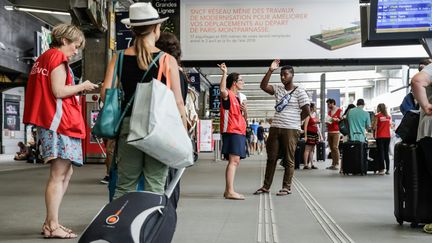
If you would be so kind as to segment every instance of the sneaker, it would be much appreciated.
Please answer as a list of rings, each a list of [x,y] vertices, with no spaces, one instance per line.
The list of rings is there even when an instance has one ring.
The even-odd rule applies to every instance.
[[[109,182],[109,176],[106,176],[99,182],[103,184],[108,184]]]
[[[317,167],[313,165],[312,164],[311,169],[318,169],[318,167]]]
[[[385,173],[386,175],[390,175],[390,172],[387,170]]]

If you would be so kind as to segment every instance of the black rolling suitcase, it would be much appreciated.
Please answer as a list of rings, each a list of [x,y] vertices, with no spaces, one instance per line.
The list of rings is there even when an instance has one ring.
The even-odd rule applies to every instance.
[[[144,192],[131,192],[119,198],[104,206],[85,230],[78,242],[81,243],[102,242],[109,243],[167,243],[171,242],[176,227],[177,217],[176,211],[170,199],[174,189],[185,169],[179,169],[176,174],[175,178],[170,182],[165,194],[161,194],[143,191]]]
[[[303,156],[305,148],[305,141],[303,140],[299,140],[296,147],[295,154],[295,169],[299,169],[300,165],[300,164],[304,164],[304,158]],[[288,162],[285,158],[285,149],[280,149],[279,154],[279,159],[281,159],[280,165],[284,167],[288,166]]]
[[[366,143],[354,141],[350,141],[342,144],[342,169],[344,174],[356,174],[365,175],[367,172],[367,152]]]
[[[376,173],[383,169],[384,169],[384,162],[382,162],[382,165],[379,164],[378,159],[378,151],[376,147],[371,147],[373,148],[368,148],[367,166],[368,170],[373,172]]]
[[[295,169],[299,169],[300,165],[300,164],[304,164],[304,158],[305,144],[305,140],[302,139],[298,141],[295,153]]]
[[[402,143],[398,143],[395,145],[394,164],[394,214],[398,223],[402,225],[404,221],[411,222],[411,227],[415,227],[420,223],[428,223],[432,222],[432,177],[428,172],[426,168],[425,158],[422,152],[418,150],[418,145]]]
[[[325,142],[318,142],[316,145],[316,160],[319,161],[325,161]]]

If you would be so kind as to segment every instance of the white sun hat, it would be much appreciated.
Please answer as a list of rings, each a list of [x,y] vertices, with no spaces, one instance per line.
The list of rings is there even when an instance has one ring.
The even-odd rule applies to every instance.
[[[160,18],[160,17],[157,11],[151,4],[152,3],[142,2],[140,2],[130,5],[129,10],[129,18],[123,19],[120,22],[128,26],[141,26],[157,24],[161,23],[167,20],[168,18],[169,17],[164,18]]]

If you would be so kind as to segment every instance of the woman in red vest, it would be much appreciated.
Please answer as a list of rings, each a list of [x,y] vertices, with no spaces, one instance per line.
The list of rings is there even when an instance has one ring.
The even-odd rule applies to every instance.
[[[222,153],[225,158],[229,160],[226,170],[226,185],[224,194],[224,198],[236,200],[245,200],[244,196],[234,191],[234,180],[237,166],[239,166],[240,160],[246,158],[246,122],[245,120],[247,108],[245,103],[240,103],[240,99],[238,97],[239,92],[244,86],[244,82],[239,73],[232,73],[227,76],[228,70],[224,62],[223,64],[218,65],[223,72],[220,84],[220,94],[221,98],[220,115],[221,124],[220,127],[222,135]]]
[[[42,148],[42,157],[45,163],[51,163],[50,174],[45,192],[46,216],[42,229],[45,238],[57,238],[68,239],[78,237],[72,231],[59,223],[59,208],[66,190],[73,171],[72,164],[80,167],[83,163],[81,140],[85,138],[85,126],[77,93],[94,90],[97,86],[88,80],[75,86],[73,74],[68,64],[68,59],[77,54],[79,49],[84,47],[85,41],[83,33],[74,25],[60,24],[53,29],[51,35],[52,41],[50,45],[50,49],[43,53],[35,62],[29,75],[25,98],[24,117],[24,123],[33,125],[37,127],[38,133]]]
[[[389,155],[389,147],[391,135],[390,131],[391,125],[391,118],[387,112],[386,106],[384,103],[380,103],[377,107],[377,114],[376,114],[372,125],[374,129],[378,155],[378,162],[380,171],[379,172],[380,175],[384,175],[384,160],[385,162],[385,174],[390,175],[389,169],[390,170],[389,166],[390,162]]]

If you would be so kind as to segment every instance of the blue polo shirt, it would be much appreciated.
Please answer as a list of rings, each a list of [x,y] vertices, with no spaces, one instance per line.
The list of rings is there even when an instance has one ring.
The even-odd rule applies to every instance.
[[[366,140],[365,132],[367,127],[368,129],[371,125],[370,117],[369,113],[363,110],[363,108],[358,107],[354,107],[356,108],[353,108],[349,111],[347,119],[348,119],[350,135],[349,140],[352,141],[358,141],[365,142]]]

